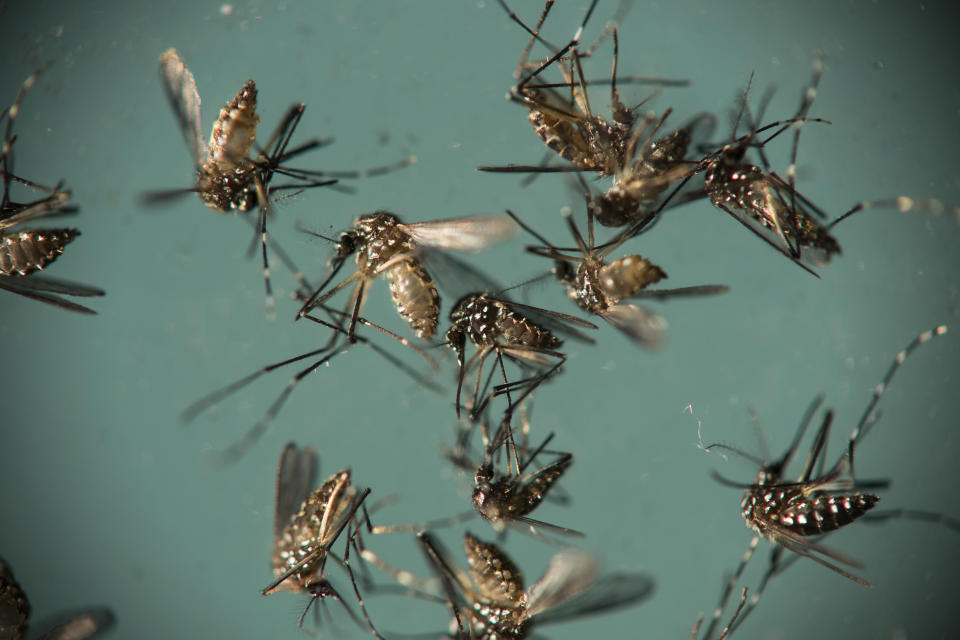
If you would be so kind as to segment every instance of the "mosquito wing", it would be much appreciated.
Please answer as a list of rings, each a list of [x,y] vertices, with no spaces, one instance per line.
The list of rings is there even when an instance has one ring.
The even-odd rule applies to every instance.
[[[604,576],[580,593],[539,615],[536,620],[541,624],[550,624],[642,603],[652,595],[655,587],[653,579],[645,574],[624,572]]]
[[[160,69],[161,79],[168,99],[176,115],[180,128],[191,154],[195,167],[201,166],[207,156],[207,149],[201,130],[201,102],[194,77],[177,51],[171,47],[160,56]]]
[[[617,304],[606,310],[601,316],[605,320],[611,325],[639,345],[646,348],[655,348],[662,344],[668,325],[667,321],[661,316],[644,308],[629,304]]]
[[[413,238],[419,245],[451,250],[476,252],[496,243],[504,241],[515,233],[515,225],[507,216],[469,216],[460,218],[398,225],[402,230]]]
[[[314,485],[317,465],[316,452],[311,448],[300,449],[293,443],[289,443],[284,447],[279,460],[276,486],[274,531],[275,541],[281,537],[285,528],[307,499]]]
[[[525,596],[526,606],[525,611],[528,618],[539,616],[589,589],[596,581],[600,568],[600,561],[595,555],[572,549],[555,554],[543,576],[533,585],[527,589]]]

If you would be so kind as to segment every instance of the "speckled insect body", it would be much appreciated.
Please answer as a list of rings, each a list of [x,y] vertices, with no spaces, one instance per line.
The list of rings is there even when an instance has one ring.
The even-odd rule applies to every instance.
[[[0,559],[0,640],[19,640],[26,635],[31,609],[28,599],[7,565]]]
[[[529,637],[540,626],[596,612],[635,605],[647,598],[652,591],[652,581],[644,574],[624,573],[599,576],[599,563],[593,556],[574,550],[564,551],[554,555],[546,572],[535,584],[525,588],[523,574],[514,561],[495,544],[483,541],[466,532],[463,544],[468,566],[465,572],[459,568],[437,539],[423,531],[418,537],[428,563],[443,585],[453,617],[450,637],[467,640],[518,640]]]
[[[519,81],[509,92],[508,99],[527,108],[529,122],[546,146],[572,165],[572,169],[614,175],[623,162],[636,120],[635,109],[628,108],[620,100],[617,85],[618,38],[616,24],[625,9],[623,4],[617,16],[611,20],[595,42],[583,54],[578,49],[581,35],[597,4],[595,0],[588,8],[576,34],[563,48],[551,50],[550,58],[539,62],[528,62],[531,49],[536,41],[546,44],[538,35],[532,35],[524,49],[515,73]],[[608,120],[592,112],[587,91],[588,80],[584,77],[581,64],[611,33],[614,40],[613,71],[610,79],[612,119]],[[531,30],[502,0],[501,4],[512,20],[532,34],[539,34],[553,3],[547,1],[535,27]],[[480,167],[482,171],[505,172],[535,172],[565,170],[561,167],[509,165],[501,167]],[[620,80],[641,84],[683,86],[686,81],[632,77]],[[545,72],[552,67],[559,69],[564,81],[553,85],[544,79]],[[561,94],[555,87],[570,88],[570,97]]]
[[[696,144],[708,138],[715,125],[715,118],[709,114],[702,114],[680,128],[657,139],[653,139],[661,129],[670,110],[647,132],[653,122],[652,118],[646,119],[643,124],[634,127],[621,162],[614,173],[614,181],[607,191],[590,199],[589,206],[597,222],[607,227],[619,227],[639,221],[643,216],[667,205],[665,198],[674,196],[665,192],[673,183],[691,176],[696,165],[689,156]],[[689,201],[691,196],[682,200]]]
[[[333,554],[332,547],[344,530],[357,527],[357,512],[369,493],[369,489],[360,490],[351,483],[350,469],[339,470],[315,489],[311,489],[316,472],[316,455],[312,448],[301,449],[289,442],[282,451],[278,467],[274,530],[273,572],[276,579],[261,592],[267,595],[283,590],[309,594],[311,598],[300,617],[300,626],[312,605],[323,598],[332,597],[339,601],[354,620],[358,620],[327,578],[326,561]],[[356,586],[352,572],[346,567],[355,590]],[[344,560],[338,560],[338,564],[345,567]]]
[[[856,560],[820,544],[815,538],[848,526],[860,519],[872,517],[871,511],[881,499],[872,491],[890,486],[887,480],[863,482],[857,480],[854,471],[854,450],[879,419],[876,409],[881,397],[901,365],[913,351],[929,340],[946,333],[947,326],[939,326],[920,334],[895,357],[881,383],[876,386],[871,399],[849,438],[844,452],[832,467],[825,469],[826,448],[834,416],[833,410],[827,410],[813,440],[802,471],[795,481],[786,480],[786,468],[797,452],[811,421],[823,402],[823,396],[818,396],[807,409],[791,444],[780,458],[762,464],[754,483],[745,486],[727,480],[715,473],[714,478],[726,485],[745,489],[739,511],[747,526],[756,533],[725,588],[705,638],[711,638],[719,616],[762,537],[776,545],[769,566],[743,617],[751,612],[772,576],[782,570],[781,559],[784,549],[810,559],[859,584],[870,586],[868,582],[839,566],[862,567]],[[935,522],[960,531],[960,522],[942,514],[911,510],[895,510],[882,518],[906,517]],[[704,449],[724,449],[751,459],[755,458],[733,447],[714,443]]]
[[[21,87],[13,105],[0,113],[0,122],[7,121],[3,144],[0,150],[0,176],[4,185],[0,201],[0,287],[17,294],[69,310],[89,314],[96,314],[92,309],[60,297],[62,295],[87,297],[104,295],[103,290],[73,282],[60,280],[34,274],[51,265],[80,234],[79,230],[71,227],[41,228],[23,225],[38,219],[75,213],[77,209],[70,204],[71,193],[58,184],[51,188],[14,175],[13,164],[15,136],[13,132],[13,125],[21,110],[21,104],[27,92],[36,82],[41,70],[30,75]],[[25,202],[17,201],[12,194],[15,184],[43,193],[41,197]]]
[[[489,399],[480,400],[480,384],[485,359],[494,352],[502,367],[502,357],[509,358],[524,368],[532,367],[539,371],[532,376],[518,381],[510,382],[504,379],[503,384],[494,388],[493,395],[508,394],[512,388],[525,387],[523,394],[516,400],[510,400],[511,409],[549,377],[558,371],[567,356],[557,351],[564,344],[553,332],[539,321],[532,320],[529,314],[537,314],[546,320],[556,322],[558,326],[587,341],[591,339],[567,325],[577,325],[586,328],[597,328],[592,324],[572,316],[527,306],[497,298],[487,293],[471,293],[461,298],[453,307],[450,313],[451,325],[446,334],[446,342],[456,353],[460,369],[456,399],[457,414],[459,418],[461,390],[467,372],[475,366],[477,370],[474,388],[470,403],[471,415],[480,415]],[[468,340],[478,349],[469,359],[465,359],[465,348]]]
[[[303,317],[314,306],[322,303],[342,289],[357,281],[347,308],[353,308],[353,319],[357,317],[371,282],[381,274],[388,282],[394,304],[398,312],[419,339],[428,340],[435,335],[439,320],[440,298],[436,285],[423,260],[427,247],[465,251],[478,251],[513,234],[513,225],[503,216],[474,216],[429,222],[404,224],[397,215],[387,211],[377,211],[358,218],[351,229],[341,234],[333,257],[331,274],[302,306],[298,317]],[[325,292],[326,287],[350,256],[356,252],[356,272]],[[347,330],[351,338],[354,326],[353,320]]]
[[[577,245],[576,254],[559,250],[542,236],[520,220],[514,213],[507,211],[519,225],[541,242],[543,246],[528,246],[527,251],[554,260],[554,276],[566,286],[569,298],[583,310],[599,316],[640,346],[654,347],[662,341],[667,325],[666,320],[645,308],[622,302],[628,298],[645,297],[667,298],[671,296],[704,295],[726,292],[727,287],[722,285],[707,285],[665,290],[648,290],[648,287],[668,277],[664,270],[645,257],[636,254],[623,257],[607,263],[605,257],[643,229],[635,225],[623,231],[610,241],[598,247],[594,236],[593,213],[587,194],[588,236],[585,240],[571,216],[565,214],[568,227]]]

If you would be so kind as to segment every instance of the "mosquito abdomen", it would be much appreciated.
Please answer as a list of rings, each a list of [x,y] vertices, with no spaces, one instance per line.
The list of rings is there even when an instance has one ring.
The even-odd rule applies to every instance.
[[[615,302],[632,296],[649,286],[667,277],[666,273],[658,266],[640,255],[631,255],[616,260],[602,267],[599,271],[599,283],[605,294]]]
[[[836,496],[821,495],[811,500],[805,500],[797,504],[791,505],[780,514],[778,520],[784,526],[804,536],[818,535],[832,531],[851,523],[873,508],[880,499],[877,495],[857,493],[852,495]]]
[[[81,232],[77,229],[64,228],[60,229],[27,229],[3,237],[0,241],[0,274],[6,276],[25,275],[44,268],[54,261],[64,250],[65,246],[74,240]]]
[[[411,258],[399,262],[385,271],[384,275],[389,284],[391,295],[399,313],[408,323],[410,327],[420,339],[428,340],[434,336],[438,323],[440,300],[434,281],[419,261]]]

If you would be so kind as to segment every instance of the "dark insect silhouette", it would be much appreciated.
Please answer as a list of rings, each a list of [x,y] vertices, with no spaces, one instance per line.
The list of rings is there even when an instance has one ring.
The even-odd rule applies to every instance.
[[[388,211],[378,211],[358,218],[351,229],[341,234],[331,264],[331,273],[302,306],[298,316],[302,317],[316,305],[324,302],[344,288],[356,282],[346,309],[353,312],[347,331],[347,340],[352,340],[356,322],[371,283],[380,274],[389,282],[392,299],[399,313],[418,337],[426,341],[434,336],[438,324],[440,300],[435,283],[423,260],[425,249],[432,248],[462,251],[477,251],[511,236],[515,228],[505,216],[476,216],[407,224]],[[327,286],[354,252],[356,256],[357,271],[326,291]]]
[[[776,544],[771,563],[745,614],[752,610],[770,578],[781,570],[779,560],[784,549],[810,559],[860,584],[870,586],[867,581],[846,571],[835,563],[853,567],[862,567],[856,560],[819,544],[814,538],[846,526],[860,519],[867,519],[880,498],[873,492],[889,485],[887,480],[857,480],[854,473],[854,451],[879,418],[876,408],[882,395],[906,358],[925,342],[946,333],[947,326],[938,326],[919,335],[903,350],[898,353],[880,384],[875,387],[872,397],[850,437],[845,451],[831,468],[825,470],[826,448],[834,415],[832,410],[826,411],[800,474],[795,481],[785,480],[786,468],[796,453],[807,429],[823,401],[823,395],[816,397],[806,412],[790,446],[779,459],[762,463],[755,482],[749,485],[739,485],[714,474],[718,482],[746,490],[741,505],[741,514],[748,526],[756,532],[722,596],[720,605],[722,609],[758,545],[761,536]],[[925,512],[901,510],[882,515],[882,519],[900,516],[940,522],[960,531],[960,524],[952,519]],[[704,449],[724,449],[756,461],[755,457],[728,445],[714,444]]]
[[[91,607],[57,614],[32,626],[35,630],[29,637],[47,640],[86,640],[97,636],[113,627],[115,623],[114,613],[106,607]],[[31,607],[28,599],[6,562],[0,557],[0,640],[21,640],[27,636]]]
[[[515,406],[545,380],[557,372],[567,357],[558,350],[563,344],[552,329],[561,330],[591,343],[592,339],[573,327],[596,329],[596,325],[569,315],[517,303],[486,293],[476,292],[465,295],[455,303],[450,313],[451,325],[446,335],[447,344],[456,352],[459,368],[456,407],[459,419],[461,404],[460,399],[463,382],[469,371],[475,367],[477,371],[470,407],[473,417],[481,414],[490,398],[480,401],[480,387],[484,362],[491,353],[495,354],[498,367],[503,376],[503,384],[494,388],[493,395],[508,394],[510,408]],[[505,356],[524,369],[534,368],[536,372],[530,377],[511,382],[507,380],[503,360]],[[469,359],[465,359],[465,346],[468,339],[477,349]],[[524,391],[520,398],[514,400],[509,397],[510,390],[523,387]]]
[[[317,462],[315,453],[312,448],[301,449],[289,442],[283,449],[278,466],[276,492],[273,565],[275,580],[261,591],[265,596],[283,590],[309,594],[311,598],[298,620],[301,628],[311,605],[329,596],[338,600],[357,624],[362,624],[327,578],[326,566],[328,558],[332,558],[347,571],[363,614],[375,636],[379,637],[371,624],[348,562],[334,554],[332,548],[346,528],[345,551],[350,534],[348,529],[357,526],[357,513],[370,491],[366,489],[361,490],[352,484],[350,469],[344,469],[331,476],[318,488],[314,489]]]
[[[606,257],[642,229],[635,226],[620,234],[604,245],[597,246],[594,234],[593,213],[588,203],[588,236],[585,240],[568,212],[564,212],[566,221],[577,246],[574,254],[557,248],[508,210],[508,214],[523,228],[544,245],[527,247],[529,252],[554,260],[554,276],[566,286],[570,299],[582,309],[602,318],[637,344],[647,347],[657,346],[662,340],[667,326],[666,320],[645,308],[622,302],[624,299],[647,297],[661,300],[677,296],[691,296],[723,293],[729,289],[723,285],[704,285],[672,289],[647,289],[668,276],[661,268],[640,255],[631,255],[606,263]]]
[[[21,226],[37,219],[76,213],[76,208],[70,205],[70,193],[59,184],[51,188],[17,176],[14,172],[14,141],[13,125],[21,110],[22,101],[41,73],[42,69],[29,76],[22,85],[12,106],[0,112],[0,123],[6,120],[4,139],[0,154],[0,175],[3,181],[3,192],[0,198],[0,287],[14,293],[68,310],[95,315],[95,310],[60,297],[62,295],[83,297],[104,296],[104,290],[77,283],[35,274],[54,262],[81,232],[75,228],[42,228]],[[25,202],[15,201],[12,191],[15,183],[42,193],[41,197]]]

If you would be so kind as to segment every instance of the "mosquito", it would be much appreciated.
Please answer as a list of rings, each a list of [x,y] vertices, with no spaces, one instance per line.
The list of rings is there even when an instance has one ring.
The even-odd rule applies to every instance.
[[[613,175],[621,164],[636,118],[637,107],[629,108],[620,100],[618,88],[617,63],[619,48],[617,25],[629,4],[623,2],[614,19],[610,21],[598,38],[585,52],[578,52],[580,38],[597,4],[596,0],[591,3],[575,35],[564,47],[557,49],[544,41],[539,34],[554,1],[548,0],[534,28],[529,28],[502,0],[498,0],[511,19],[522,27],[530,36],[514,75],[519,81],[509,92],[508,99],[524,106],[528,111],[528,117],[537,134],[549,148],[572,165],[558,167],[517,165],[478,167],[480,171],[507,172],[591,171],[604,175]],[[608,121],[592,112],[586,86],[600,82],[585,80],[581,64],[612,32],[614,43],[614,54],[610,80],[613,121]],[[620,77],[620,82],[666,86],[687,86],[689,81],[641,77]],[[553,51],[553,55],[542,63],[532,63],[527,60],[534,41],[539,41]],[[553,65],[558,65],[564,77],[563,83],[547,83],[540,76]],[[568,98],[556,90],[565,87],[570,89],[572,95]],[[564,67],[564,58],[569,58],[570,70]]]
[[[59,184],[54,187],[47,187],[15,175],[13,167],[13,147],[16,137],[13,133],[13,125],[21,110],[22,102],[26,94],[35,84],[43,68],[29,75],[21,86],[12,106],[0,112],[0,123],[6,120],[4,140],[0,153],[0,173],[3,179],[3,192],[0,198],[0,288],[68,310],[95,315],[95,310],[60,297],[64,295],[81,297],[104,296],[104,291],[98,288],[64,280],[32,275],[50,265],[81,232],[75,228],[50,228],[20,227],[25,223],[42,218],[76,213],[76,208],[70,205],[71,194]],[[11,193],[14,182],[44,193],[42,197],[26,202],[15,201]]]
[[[519,399],[509,401],[510,407],[516,406],[540,384],[558,371],[567,358],[558,349],[564,344],[547,325],[567,332],[584,341],[593,343],[593,339],[573,327],[596,329],[594,324],[570,315],[529,306],[507,300],[486,292],[474,292],[463,296],[453,307],[450,313],[451,325],[446,335],[446,342],[457,354],[459,372],[456,399],[456,411],[459,419],[461,406],[460,397],[465,376],[475,366],[477,371],[471,403],[471,415],[476,416],[481,414],[487,402],[478,403],[484,362],[492,352],[495,356],[505,383],[494,388],[494,395],[508,394],[512,388],[527,387]],[[533,367],[540,370],[537,375],[508,383],[503,362],[505,356],[523,368]],[[469,359],[465,359],[465,346],[468,338],[477,349]]]
[[[854,559],[814,542],[811,538],[840,529],[861,518],[869,518],[868,512],[875,507],[880,498],[871,491],[886,488],[890,482],[885,480],[869,481],[855,480],[853,451],[878,420],[877,405],[901,365],[919,346],[947,332],[947,326],[941,325],[920,334],[896,355],[881,383],[876,386],[871,399],[850,436],[844,453],[829,470],[825,470],[826,446],[834,415],[832,410],[826,411],[808,454],[801,474],[792,482],[784,479],[787,466],[796,453],[806,431],[823,401],[822,395],[815,398],[805,413],[791,445],[779,459],[766,463],[736,448],[721,444],[710,445],[704,449],[720,448],[761,463],[756,481],[748,486],[734,483],[714,473],[714,477],[723,484],[744,489],[744,497],[741,503],[741,515],[755,534],[721,598],[720,609],[724,606],[735,584],[741,577],[762,536],[775,544],[773,562],[761,585],[752,598],[748,613],[754,606],[774,572],[783,549],[812,560],[859,584],[870,586],[867,581],[846,571],[835,563],[857,568],[863,566]]]
[[[30,635],[47,640],[86,640],[97,636],[113,627],[115,623],[115,617],[112,611],[105,607],[92,607],[57,614],[49,619],[45,619],[41,625],[42,631]],[[8,564],[0,557],[0,638],[7,640],[21,640],[27,636],[31,607],[27,596],[16,580]]]
[[[278,465],[275,510],[273,567],[275,580],[262,590],[264,596],[283,590],[309,594],[311,598],[298,619],[301,629],[309,609],[322,598],[332,597],[339,601],[358,625],[363,625],[326,576],[326,560],[331,557],[347,571],[364,618],[374,636],[380,638],[368,615],[348,561],[349,548],[346,544],[343,558],[335,555],[331,549],[345,529],[357,526],[357,512],[370,492],[369,488],[361,490],[351,483],[351,472],[349,468],[341,470],[331,476],[318,488],[314,489],[317,463],[316,454],[312,448],[299,448],[293,443],[288,443],[282,451]]]
[[[589,200],[589,206],[597,222],[607,227],[620,227],[636,222],[648,213],[662,208],[666,189],[673,183],[691,176],[698,161],[692,159],[691,152],[700,147],[710,136],[717,120],[709,113],[699,114],[681,127],[657,138],[671,112],[669,108],[657,122],[652,113],[634,127],[621,162],[614,174],[614,182],[607,191]],[[704,196],[703,189],[696,189],[680,198],[679,205]]]
[[[309,188],[335,185],[340,178],[354,178],[386,173],[410,165],[415,159],[409,158],[397,163],[364,171],[321,171],[300,169],[286,165],[291,159],[330,142],[315,139],[290,147],[291,139],[307,105],[297,104],[292,106],[277,127],[264,148],[253,158],[251,152],[256,140],[256,128],[259,122],[256,85],[252,79],[248,80],[233,99],[222,109],[213,127],[209,144],[204,143],[202,136],[201,103],[194,77],[177,51],[171,48],[160,56],[160,74],[165,91],[176,116],[194,163],[196,176],[193,188],[147,194],[147,201],[161,201],[187,193],[196,193],[211,210],[221,213],[234,212],[245,213],[259,206],[259,214],[255,227],[260,239],[267,303],[268,317],[274,317],[274,305],[267,254],[268,240],[266,222],[272,212],[270,194],[280,191],[298,191]],[[291,178],[292,182],[272,186],[271,181],[276,174]],[[301,274],[295,273],[301,285],[305,286]],[[290,263],[281,255],[282,261]]]
[[[631,255],[606,263],[606,257],[639,231],[636,225],[602,246],[597,246],[594,233],[594,216],[587,194],[588,237],[584,239],[568,210],[564,210],[563,214],[577,247],[574,255],[559,249],[522,221],[511,211],[507,211],[517,224],[541,242],[543,246],[529,246],[526,251],[554,260],[554,276],[566,286],[570,299],[582,309],[600,317],[637,344],[644,347],[654,347],[662,342],[667,326],[666,319],[644,308],[621,302],[625,299],[642,297],[664,299],[687,296],[710,295],[727,292],[729,288],[724,285],[703,285],[671,289],[647,289],[668,276],[661,268],[642,256]]]
[[[482,541],[468,532],[464,537],[464,548],[468,562],[468,571],[463,571],[436,538],[427,532],[419,532],[417,537],[428,564],[439,580],[442,590],[440,601],[445,601],[453,616],[448,637],[467,640],[484,640],[519,639],[529,637],[537,627],[640,604],[652,594],[654,583],[648,575],[634,572],[620,572],[600,576],[600,563],[596,557],[578,550],[566,550],[555,554],[541,579],[525,589],[522,574],[513,560],[496,545]],[[430,583],[388,566],[367,554],[363,556],[407,586],[419,584],[427,599],[438,600],[430,591]]]
[[[531,451],[520,455],[514,442],[511,421],[512,410],[508,409],[491,441],[486,436],[485,429],[480,430],[484,437],[484,458],[474,473],[475,487],[472,494],[472,502],[477,513],[499,533],[504,531],[509,524],[527,527],[535,535],[540,535],[538,529],[544,529],[561,534],[583,537],[581,532],[528,517],[548,495],[551,490],[573,463],[572,453],[549,451],[545,449],[554,436],[549,434],[540,445]],[[511,456],[516,465],[504,472],[495,467],[495,454],[505,448],[509,449],[507,464],[509,468]],[[556,456],[552,462],[528,471],[537,457],[544,454]]]
[[[512,223],[505,216],[474,216],[408,224],[402,222],[396,214],[381,210],[359,217],[351,229],[342,233],[337,241],[329,275],[300,308],[297,318],[303,317],[316,305],[323,303],[344,288],[356,283],[346,308],[352,312],[347,332],[348,341],[353,339],[356,322],[371,283],[381,274],[388,281],[392,298],[398,312],[419,339],[428,340],[435,335],[439,317],[440,298],[436,285],[423,260],[424,250],[429,248],[476,252],[510,237],[514,231]],[[357,271],[327,290],[328,285],[355,252]]]

